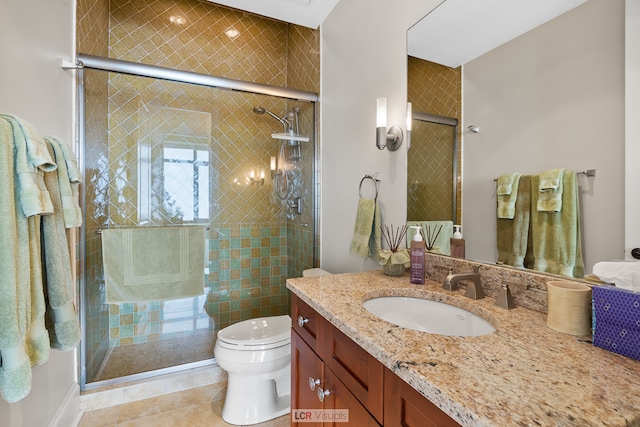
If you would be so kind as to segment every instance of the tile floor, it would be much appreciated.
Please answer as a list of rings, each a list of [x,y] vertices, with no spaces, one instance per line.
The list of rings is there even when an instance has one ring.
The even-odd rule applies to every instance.
[[[160,426],[181,427],[219,427],[232,426],[220,418],[225,391],[226,383],[221,383],[164,395],[157,397],[91,411],[85,413],[78,427],[156,427]],[[289,427],[289,414],[273,420],[252,426],[256,427]]]

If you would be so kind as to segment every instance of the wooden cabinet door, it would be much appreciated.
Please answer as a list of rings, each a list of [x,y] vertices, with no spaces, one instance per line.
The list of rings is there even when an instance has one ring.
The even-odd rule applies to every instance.
[[[459,424],[391,371],[385,368],[384,387],[384,397],[385,401],[384,414],[384,427],[458,427]]]
[[[307,413],[299,413],[295,410],[312,410],[323,409],[323,404],[319,399],[317,395],[317,388],[323,386],[322,381],[324,377],[324,366],[321,360],[296,332],[292,330],[291,339],[291,347],[292,351],[291,360],[291,425],[306,427],[318,427],[322,426],[322,422],[301,422],[303,417],[308,418]],[[310,382],[311,378],[313,383],[315,380],[319,380],[320,384],[314,384],[314,389],[311,391]],[[299,421],[295,421],[297,417]]]
[[[325,374],[323,390],[330,392],[324,399],[325,409],[333,409],[331,418],[336,417],[334,421],[330,419],[326,420],[324,424],[325,427],[345,427],[349,426],[358,427],[379,427],[380,425],[376,420],[358,400],[354,396],[349,390],[337,377],[330,369],[325,368]],[[341,409],[347,409],[348,422],[344,422],[344,418],[340,416],[345,412]]]

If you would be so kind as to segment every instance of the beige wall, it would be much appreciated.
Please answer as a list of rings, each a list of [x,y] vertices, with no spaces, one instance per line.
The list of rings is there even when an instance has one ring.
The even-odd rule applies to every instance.
[[[406,179],[407,153],[405,144],[396,152],[380,151],[375,146],[375,115],[376,97],[387,97],[389,125],[398,125],[405,129],[407,86],[406,30],[440,2],[436,0],[423,1],[405,0],[390,2],[383,0],[349,0],[340,2],[321,26],[321,82],[322,188],[321,217],[322,227],[321,264],[324,269],[333,272],[362,271],[380,268],[374,261],[363,261],[349,253],[358,203],[358,184],[364,175],[378,173],[381,180],[379,198],[384,224],[398,226],[405,223],[406,207]]]
[[[3,37],[0,37],[0,53],[2,60],[0,67],[0,111],[17,115],[28,121],[43,134],[56,136],[70,144],[74,144],[74,87],[75,71],[63,71],[60,66],[62,59],[72,60],[74,56],[74,2],[66,0],[53,0],[44,2],[36,0],[7,0],[3,2],[0,20]],[[75,379],[75,351],[63,352],[52,350],[48,362],[33,369],[32,391],[27,397],[17,403],[9,404],[0,398],[0,424],[4,427],[56,426],[66,427],[74,425],[79,415],[79,398],[78,385]]]
[[[593,262],[623,258],[624,238],[624,47],[624,0],[592,0],[463,66],[463,129],[472,124],[479,125],[482,133],[463,135],[463,227],[468,259],[496,260],[495,237],[495,186],[493,179],[504,173],[516,171],[525,174],[536,174],[548,169],[560,167],[577,171],[597,169],[596,178],[578,177],[581,188],[585,271],[590,272]]]

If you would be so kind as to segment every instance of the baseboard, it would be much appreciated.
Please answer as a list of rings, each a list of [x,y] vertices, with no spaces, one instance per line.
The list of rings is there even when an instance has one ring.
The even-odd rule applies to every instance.
[[[186,390],[219,383],[226,382],[226,372],[216,364],[206,366],[151,378],[131,384],[124,384],[86,392],[80,396],[80,409],[85,412],[128,403]]]
[[[51,421],[48,427],[75,427],[79,425],[83,413],[80,409],[80,390],[78,384],[73,384],[66,395]]]

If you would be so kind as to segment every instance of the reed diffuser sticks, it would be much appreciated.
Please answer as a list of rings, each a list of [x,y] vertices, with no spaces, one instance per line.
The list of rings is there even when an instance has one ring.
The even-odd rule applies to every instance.
[[[404,241],[407,229],[407,225],[399,226],[395,230],[391,224],[391,227],[384,225],[386,226],[381,226],[381,233],[390,250],[395,253]]]
[[[435,236],[433,236],[431,229],[428,225],[426,228],[426,231],[427,235],[425,241],[426,249],[428,250],[432,250],[435,246],[435,244],[441,231],[443,227],[441,224],[435,233]]]

